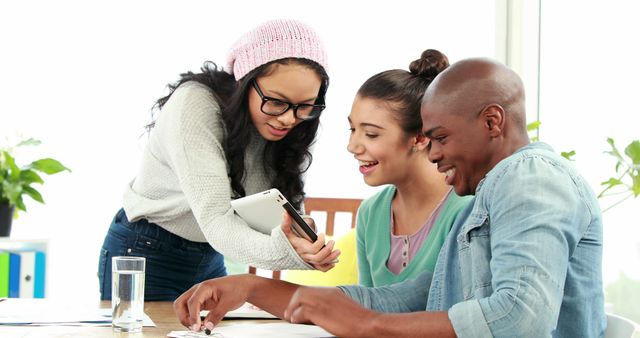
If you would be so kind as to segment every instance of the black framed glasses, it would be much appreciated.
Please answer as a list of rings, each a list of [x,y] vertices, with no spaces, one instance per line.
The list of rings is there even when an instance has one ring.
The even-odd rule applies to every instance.
[[[264,114],[272,116],[278,116],[283,114],[290,109],[293,109],[294,116],[298,119],[303,120],[311,120],[319,117],[321,113],[326,107],[324,104],[307,104],[303,103],[299,104],[295,104],[285,101],[267,96],[265,96],[258,85],[256,79],[252,80],[252,84],[262,101],[261,106],[261,110]]]

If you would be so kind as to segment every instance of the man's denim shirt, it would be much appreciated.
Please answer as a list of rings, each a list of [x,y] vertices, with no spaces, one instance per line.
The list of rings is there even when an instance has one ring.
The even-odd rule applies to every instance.
[[[496,165],[478,185],[473,202],[459,216],[442,248],[433,274],[426,273],[412,280],[384,287],[368,288],[357,286],[339,287],[347,294],[368,308],[383,312],[446,311],[458,337],[603,337],[606,321],[604,310],[601,266],[602,246],[602,218],[597,199],[585,180],[578,174],[568,161],[554,153],[550,146],[543,143],[533,143],[522,148]]]

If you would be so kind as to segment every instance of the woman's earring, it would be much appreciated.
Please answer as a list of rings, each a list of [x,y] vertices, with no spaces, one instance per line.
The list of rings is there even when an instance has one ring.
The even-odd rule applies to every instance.
[[[418,150],[416,146],[413,146],[411,150],[413,153],[417,152]]]

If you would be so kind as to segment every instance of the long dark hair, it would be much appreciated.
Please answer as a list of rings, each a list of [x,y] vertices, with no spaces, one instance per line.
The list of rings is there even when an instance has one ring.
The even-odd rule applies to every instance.
[[[300,58],[288,58],[276,60],[258,67],[245,75],[242,79],[236,82],[233,76],[225,72],[213,62],[205,62],[200,73],[184,72],[176,83],[168,85],[170,93],[157,101],[155,107],[160,108],[166,103],[174,91],[182,84],[189,81],[195,81],[210,87],[221,108],[221,117],[226,131],[225,138],[222,143],[229,169],[229,177],[234,198],[244,197],[246,193],[242,182],[246,172],[244,159],[246,150],[249,144],[251,132],[255,128],[250,117],[248,103],[248,94],[251,89],[251,81],[266,74],[270,71],[273,64],[289,64],[294,63],[306,66],[313,70],[320,76],[322,82],[315,104],[324,104],[326,92],[329,84],[329,78],[324,68],[314,61]],[[265,167],[270,168],[275,172],[272,182],[272,187],[279,189],[295,208],[299,209],[305,197],[302,175],[307,171],[312,161],[312,155],[309,150],[315,139],[320,119],[315,119],[302,122],[294,128],[282,139],[278,141],[267,141],[264,151]],[[153,123],[148,126],[153,127]]]
[[[368,79],[360,88],[357,94],[363,97],[378,99],[390,103],[389,107],[395,114],[403,131],[410,135],[421,133],[422,123],[420,111],[422,98],[426,89],[436,76],[450,65],[448,59],[443,53],[433,49],[423,51],[420,58],[411,62],[409,67],[409,71],[397,69],[385,71],[377,74]]]

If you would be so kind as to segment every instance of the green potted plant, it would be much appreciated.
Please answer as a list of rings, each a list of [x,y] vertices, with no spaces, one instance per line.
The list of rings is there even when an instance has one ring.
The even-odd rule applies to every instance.
[[[604,212],[632,197],[637,198],[640,194],[640,140],[635,140],[625,147],[624,154],[619,151],[616,146],[613,138],[608,138],[607,141],[611,147],[611,150],[606,152],[617,159],[615,167],[616,175],[601,183],[605,188],[598,196],[598,198],[617,197],[617,201],[602,211]]]
[[[0,237],[7,237],[10,233],[12,220],[19,210],[26,211],[27,209],[22,196],[26,195],[39,202],[44,203],[41,193],[32,186],[35,184],[43,184],[44,182],[39,173],[43,173],[49,175],[55,174],[69,169],[56,160],[51,158],[43,158],[21,167],[17,166],[14,156],[14,152],[16,148],[24,146],[32,146],[39,145],[41,141],[32,138],[21,141],[15,145],[0,148]]]

